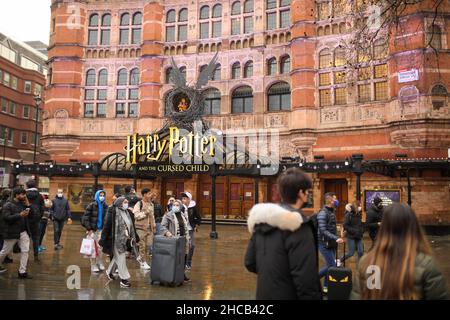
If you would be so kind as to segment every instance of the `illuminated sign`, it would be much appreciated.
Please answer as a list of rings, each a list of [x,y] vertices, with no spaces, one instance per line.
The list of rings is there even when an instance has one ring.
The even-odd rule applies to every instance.
[[[168,137],[161,138],[160,134],[156,133],[151,135],[142,136],[135,134],[127,137],[127,146],[125,147],[126,155],[126,162],[133,164],[137,164],[139,159],[143,157],[145,158],[145,162],[161,161],[165,151],[168,153],[169,159],[170,163],[175,152],[182,155],[188,155],[192,157],[201,158],[205,155],[208,155],[213,158],[215,154],[215,143],[218,139],[212,135],[206,136],[199,132],[184,132],[187,130],[183,130],[183,134],[180,134],[180,129],[176,127],[170,127]]]

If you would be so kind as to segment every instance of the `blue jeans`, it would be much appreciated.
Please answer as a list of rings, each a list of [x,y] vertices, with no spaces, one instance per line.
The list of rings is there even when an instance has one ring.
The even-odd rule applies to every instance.
[[[335,267],[336,265],[335,259],[336,259],[335,253],[335,249],[327,249],[325,245],[323,243],[319,242],[319,250],[323,257],[324,257],[326,264],[319,272],[319,276],[320,278],[325,277],[324,283],[324,287],[328,287],[328,269],[331,267]]]
[[[347,239],[348,249],[348,253],[343,256],[343,257],[339,260],[344,261],[353,256],[355,252],[355,250],[357,250],[358,256],[358,260],[363,256],[364,252],[363,244],[363,240],[361,239],[353,239],[349,238]]]
[[[156,235],[159,235],[160,233],[161,227],[161,223],[158,223],[157,221],[156,226]]]

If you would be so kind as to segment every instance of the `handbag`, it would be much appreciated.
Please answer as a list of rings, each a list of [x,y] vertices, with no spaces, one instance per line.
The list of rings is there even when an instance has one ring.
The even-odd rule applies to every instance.
[[[95,254],[96,254],[95,241],[94,239],[90,238],[84,238],[81,245],[80,252],[83,255],[91,257],[92,256]]]

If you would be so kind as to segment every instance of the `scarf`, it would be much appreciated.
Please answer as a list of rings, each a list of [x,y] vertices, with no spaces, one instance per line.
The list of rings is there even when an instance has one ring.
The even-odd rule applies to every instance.
[[[103,228],[103,206],[104,202],[100,201],[100,193],[105,193],[105,197],[106,195],[106,193],[102,190],[98,190],[95,195],[95,201],[97,202],[98,208],[98,216],[97,225],[97,229],[100,230]]]

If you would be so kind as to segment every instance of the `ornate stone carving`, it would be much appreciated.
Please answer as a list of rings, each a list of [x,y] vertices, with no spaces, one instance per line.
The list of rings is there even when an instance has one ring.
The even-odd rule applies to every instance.
[[[285,115],[283,114],[267,114],[265,118],[265,127],[268,128],[278,128],[287,126],[287,120]]]
[[[87,132],[92,133],[97,132],[101,132],[102,130],[101,122],[99,121],[93,120],[83,121],[84,127],[84,131]]]

